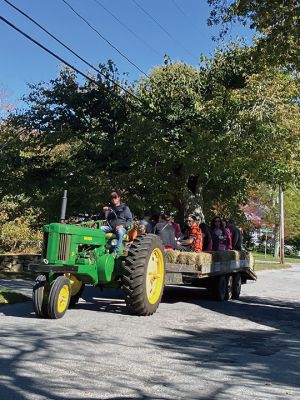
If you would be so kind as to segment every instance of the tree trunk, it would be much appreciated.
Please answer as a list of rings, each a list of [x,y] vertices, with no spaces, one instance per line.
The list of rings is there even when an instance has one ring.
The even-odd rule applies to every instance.
[[[180,193],[178,193],[174,199],[174,205],[178,211],[178,221],[180,224],[184,224],[184,219],[187,214],[195,214],[201,221],[201,222],[205,220],[203,212],[203,197],[202,186],[200,185],[198,177],[191,177],[187,180],[187,184],[184,187]]]

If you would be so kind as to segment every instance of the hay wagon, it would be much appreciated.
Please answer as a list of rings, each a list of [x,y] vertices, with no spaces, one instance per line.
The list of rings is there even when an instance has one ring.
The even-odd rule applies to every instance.
[[[165,285],[189,285],[207,288],[211,298],[221,301],[240,298],[241,286],[249,280],[255,281],[257,278],[254,269],[254,260],[252,254],[246,251],[218,251],[196,253],[173,251],[167,251],[165,257],[166,261],[165,270]]]

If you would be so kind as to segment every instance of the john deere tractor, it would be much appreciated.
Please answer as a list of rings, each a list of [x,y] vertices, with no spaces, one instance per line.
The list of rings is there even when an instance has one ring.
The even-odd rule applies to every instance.
[[[134,241],[126,243],[126,236],[124,245],[117,256],[113,256],[112,252],[116,239],[114,234],[105,234],[101,229],[102,221],[83,222],[79,224],[67,224],[61,214],[61,222],[45,225],[43,229],[44,235],[42,260],[41,264],[29,264],[29,270],[40,273],[36,279],[33,289],[32,297],[34,310],[38,317],[58,319],[62,317],[69,307],[73,306],[78,302],[86,284],[108,288],[122,287],[124,292],[126,305],[130,312],[136,315],[152,315],[158,307],[163,293],[165,276],[165,263],[163,246],[159,238],[151,234],[138,236]]]

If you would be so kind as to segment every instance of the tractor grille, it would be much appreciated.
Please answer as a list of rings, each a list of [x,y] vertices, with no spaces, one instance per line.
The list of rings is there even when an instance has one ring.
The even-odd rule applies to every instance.
[[[48,232],[44,232],[43,239],[43,244],[42,255],[45,260],[47,258],[47,254],[48,242],[49,234]]]
[[[68,260],[70,255],[71,236],[72,235],[66,234],[60,234],[59,246],[58,251],[58,260]]]

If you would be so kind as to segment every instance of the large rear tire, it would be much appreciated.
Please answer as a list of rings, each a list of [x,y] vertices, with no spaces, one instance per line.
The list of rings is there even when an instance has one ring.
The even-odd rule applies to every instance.
[[[33,288],[32,297],[32,301],[35,314],[40,318],[45,318],[49,317],[47,305],[48,301],[48,297],[50,289],[50,286],[45,275],[39,275],[36,279]]]
[[[122,279],[123,288],[125,293],[125,300],[128,310],[133,314],[143,316],[147,316],[153,314],[157,309],[160,303],[164,288],[165,276],[165,264],[164,249],[161,241],[159,237],[153,234],[149,234],[137,237],[129,248],[128,255],[125,260],[125,264]]]
[[[58,276],[52,284],[49,296],[48,305],[48,309],[49,317],[53,319],[57,319],[63,317],[69,306],[71,295],[71,285],[70,281],[67,277],[63,276]]]

